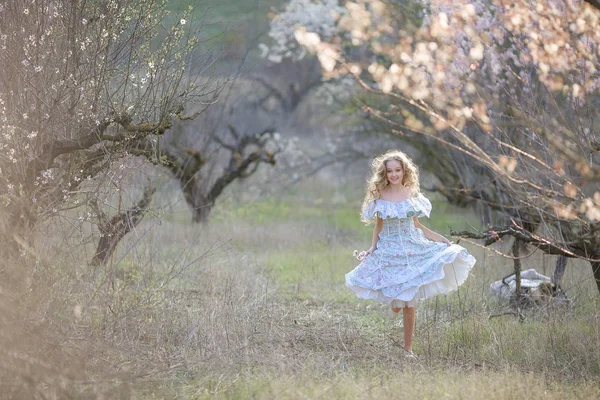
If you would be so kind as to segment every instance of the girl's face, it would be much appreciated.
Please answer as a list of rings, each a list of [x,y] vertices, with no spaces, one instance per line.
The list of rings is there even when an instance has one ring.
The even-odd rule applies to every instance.
[[[390,185],[402,185],[402,182],[404,174],[404,170],[402,165],[399,161],[395,160],[390,160],[385,163],[386,169],[386,179]]]

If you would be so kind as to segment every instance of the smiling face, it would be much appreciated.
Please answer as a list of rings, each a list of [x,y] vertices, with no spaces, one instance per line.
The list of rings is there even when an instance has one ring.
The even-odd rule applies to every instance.
[[[402,185],[404,174],[404,170],[402,165],[399,161],[391,159],[385,163],[386,173],[386,179],[390,185]]]

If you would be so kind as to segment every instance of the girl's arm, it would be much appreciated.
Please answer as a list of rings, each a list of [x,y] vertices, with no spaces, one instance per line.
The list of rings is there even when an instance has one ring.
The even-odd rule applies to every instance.
[[[369,250],[367,250],[367,254],[371,254],[377,247],[378,236],[381,231],[382,231],[383,225],[383,221],[381,218],[377,217],[377,218],[373,232],[372,244]]]
[[[450,245],[451,243],[448,239],[441,235],[429,229],[421,224],[416,216],[413,219],[415,227],[416,227],[420,229],[424,232],[424,236],[429,239],[433,241],[445,243],[445,244]]]

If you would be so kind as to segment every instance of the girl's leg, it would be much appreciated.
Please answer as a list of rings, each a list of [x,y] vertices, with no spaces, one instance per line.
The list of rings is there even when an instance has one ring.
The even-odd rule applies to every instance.
[[[398,305],[396,301],[393,301],[391,304],[391,312],[390,316],[392,319],[396,319],[401,311],[402,311],[402,307]]]
[[[404,341],[404,348],[408,351],[412,353],[412,341],[415,324],[415,307],[405,307],[403,310],[403,319]]]

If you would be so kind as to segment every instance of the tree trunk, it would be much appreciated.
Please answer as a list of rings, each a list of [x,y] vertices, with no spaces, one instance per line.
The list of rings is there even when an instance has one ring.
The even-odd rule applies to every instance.
[[[37,220],[28,204],[20,202],[13,202],[8,208],[6,220],[0,222],[0,244],[2,248],[2,261],[12,263],[19,255],[20,251],[31,246],[30,242],[35,225],[36,226]]]
[[[0,244],[2,248],[2,261],[7,261],[18,255],[19,251],[19,245],[15,237],[19,235],[14,233],[16,229],[17,233],[21,231],[18,226],[15,230],[15,224],[10,226],[2,227],[2,231],[0,234]]]
[[[275,164],[274,154],[261,149],[257,151],[250,153],[246,158],[242,158],[241,152],[234,152],[230,160],[230,164],[214,182],[210,187],[206,188],[201,186],[201,181],[196,176],[186,180],[180,179],[186,201],[192,208],[193,216],[193,222],[200,223],[206,223],[214,205],[215,200],[220,196],[224,189],[236,179],[248,177],[254,173],[261,162],[273,165]],[[251,140],[247,136],[242,137]]]
[[[520,250],[521,240],[515,239],[513,246],[514,265],[515,281],[516,285],[515,292],[515,299],[518,305],[520,304],[521,298],[521,261],[519,257],[520,255]]]
[[[91,261],[91,265],[102,265],[106,263],[113,254],[122,238],[141,222],[156,190],[155,186],[151,186],[145,189],[141,200],[132,208],[110,219],[95,205],[96,211],[100,220],[99,229],[101,233],[101,237],[98,243],[97,249],[95,254]]]
[[[594,278],[599,292],[600,294],[600,262],[591,262],[592,270],[593,270]]]
[[[200,186],[200,179],[193,178],[186,181],[180,180],[181,185],[184,193],[184,197],[187,203],[190,207],[192,211],[192,222],[197,223],[206,223],[214,204],[214,199],[209,198],[209,197]]]
[[[566,257],[562,255],[558,257],[558,258],[552,279],[552,283],[554,284],[557,289],[561,286],[562,280],[566,267],[568,261],[567,257]]]
[[[192,209],[193,213],[193,222],[203,224],[207,222],[213,206],[214,202],[204,197],[196,200]]]

